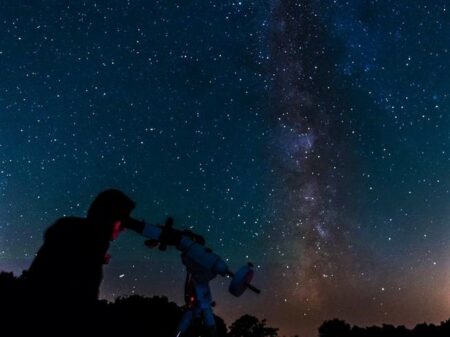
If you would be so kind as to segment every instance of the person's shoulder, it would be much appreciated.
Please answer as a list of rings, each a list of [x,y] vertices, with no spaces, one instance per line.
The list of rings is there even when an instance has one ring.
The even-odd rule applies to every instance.
[[[84,226],[86,222],[86,218],[74,217],[64,217],[57,220],[46,230],[45,235],[45,240],[51,240],[56,239],[67,236],[75,236],[78,232],[82,231]]]

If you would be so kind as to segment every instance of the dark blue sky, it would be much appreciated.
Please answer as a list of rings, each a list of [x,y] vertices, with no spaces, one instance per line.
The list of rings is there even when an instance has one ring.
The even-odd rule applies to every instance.
[[[0,269],[18,273],[27,268],[40,245],[44,229],[61,215],[83,215],[95,194],[108,187],[120,187],[137,202],[135,215],[153,222],[163,221],[167,213],[175,217],[175,225],[192,228],[206,236],[209,244],[235,268],[249,259],[257,266],[256,283],[265,290],[259,298],[250,293],[237,300],[226,294],[226,280],[216,280],[213,287],[219,304],[217,310],[228,322],[245,312],[265,318],[288,334],[303,333],[313,337],[322,320],[339,316],[355,324],[437,322],[449,317],[449,222],[450,154],[449,82],[450,17],[444,1],[288,1],[277,0],[230,2],[185,1],[181,2],[139,1],[78,2],[60,1],[8,1],[0,4],[0,259]],[[145,295],[160,294],[182,303],[183,268],[175,252],[162,253],[147,250],[138,236],[128,232],[113,244],[111,265],[106,266],[102,294],[109,299],[134,292]]]

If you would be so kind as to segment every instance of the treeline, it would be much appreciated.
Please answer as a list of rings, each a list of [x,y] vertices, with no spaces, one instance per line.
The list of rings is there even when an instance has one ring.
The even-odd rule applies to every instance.
[[[12,273],[0,272],[0,336],[38,336],[42,335],[51,336],[67,336],[84,335],[140,337],[169,337],[174,335],[182,314],[182,308],[165,297],[154,296],[150,298],[137,295],[118,298],[114,302],[100,301],[91,308],[73,308],[70,294],[60,294],[67,305],[52,311],[44,302],[37,305],[28,305],[22,277],[15,277]],[[362,328],[357,326],[353,326],[342,320],[334,319],[325,322],[318,328],[318,337],[450,337],[450,319],[438,325],[421,323],[410,330],[403,326],[384,325]],[[278,329],[268,326],[266,322],[250,315],[244,315],[227,327],[222,318],[216,316],[216,321],[218,337],[279,337]],[[204,331],[201,323],[197,322],[192,325],[187,337],[207,337],[208,333]]]
[[[404,326],[395,326],[387,324],[383,324],[382,326],[374,326],[363,328],[357,326],[353,326],[342,320],[335,319],[324,322],[319,328],[319,336],[322,337],[450,337],[450,319],[438,325],[422,323],[417,325],[413,329],[408,329]]]

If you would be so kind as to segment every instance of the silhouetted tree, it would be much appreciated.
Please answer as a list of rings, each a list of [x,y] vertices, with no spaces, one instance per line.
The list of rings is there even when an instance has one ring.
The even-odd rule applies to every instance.
[[[16,293],[18,285],[18,281],[17,279],[12,272],[1,272],[0,275],[0,297],[2,300],[2,302],[10,298],[13,293]]]
[[[450,336],[450,319],[446,321],[441,323],[440,328],[440,336],[444,337],[445,336]]]
[[[396,328],[396,337],[408,337],[410,332],[405,326],[401,325]]]
[[[319,328],[319,336],[322,337],[346,337],[350,336],[351,329],[349,324],[342,320],[336,319],[332,319],[334,320],[329,320],[324,322]]]
[[[260,320],[253,316],[248,315],[244,315],[238,319],[230,326],[230,330],[228,334],[229,337],[278,337],[278,332],[277,334],[278,329],[266,326],[266,319]]]

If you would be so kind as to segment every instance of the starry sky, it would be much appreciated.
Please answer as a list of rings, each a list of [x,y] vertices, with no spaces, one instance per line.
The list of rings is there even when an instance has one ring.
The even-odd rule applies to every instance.
[[[227,293],[228,279],[215,279],[211,285],[218,304],[215,311],[230,323],[245,312],[268,320],[269,325],[280,327],[283,334],[313,337],[322,321],[337,317],[362,326],[385,323],[412,325],[423,321],[436,322],[450,318],[450,205],[450,112],[448,107],[450,82],[450,15],[446,1],[388,0],[357,1],[279,0],[244,1],[39,1],[1,1],[0,7],[0,269],[18,274],[27,269],[42,242],[43,230],[63,215],[84,216],[95,194],[108,187],[120,188],[136,201],[135,216],[158,224],[171,214],[178,228],[190,228],[204,235],[209,246],[226,259],[233,270],[250,260],[256,267],[255,283],[264,290],[260,297],[249,292],[236,299]],[[164,252],[148,250],[136,233],[124,233],[111,247],[112,260],[106,267],[101,293],[106,300],[129,294],[164,295],[181,304],[183,300],[184,271],[176,250]]]

